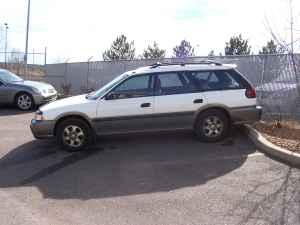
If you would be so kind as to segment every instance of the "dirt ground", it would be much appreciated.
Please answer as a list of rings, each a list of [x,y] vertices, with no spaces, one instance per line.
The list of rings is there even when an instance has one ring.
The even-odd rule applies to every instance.
[[[296,121],[283,121],[279,123],[275,121],[271,122],[267,122],[263,121],[258,123],[257,123],[253,126],[259,131],[260,131],[265,138],[274,144],[294,152],[299,152],[300,154],[300,123]]]

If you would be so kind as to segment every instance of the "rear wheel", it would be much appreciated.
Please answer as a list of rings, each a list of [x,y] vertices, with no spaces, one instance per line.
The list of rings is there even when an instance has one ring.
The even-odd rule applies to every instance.
[[[63,121],[58,124],[57,129],[56,136],[58,141],[62,147],[66,150],[70,152],[74,152],[79,151],[84,149],[90,144],[92,135],[91,136],[91,131],[88,125],[83,120],[77,119],[71,119],[71,118]]]
[[[24,110],[24,111],[33,109],[35,104],[34,105],[34,101],[31,95],[27,93],[23,92],[25,93],[21,93],[16,96],[15,100],[15,104],[20,110]]]
[[[214,109],[210,110],[208,110],[200,114],[196,122],[195,126],[195,130],[196,135],[201,141],[210,142],[215,142],[223,140],[228,134],[229,132],[230,126],[230,122],[228,117],[225,113],[220,110]]]

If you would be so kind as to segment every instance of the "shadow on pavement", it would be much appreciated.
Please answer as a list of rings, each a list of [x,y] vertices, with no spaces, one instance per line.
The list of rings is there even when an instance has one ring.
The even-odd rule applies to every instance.
[[[300,192],[299,188],[300,182],[300,178],[299,169],[288,167],[276,166],[271,169],[278,175],[270,179],[262,180],[260,182],[250,186],[250,190],[238,203],[228,214],[228,216],[238,215],[243,210],[247,212],[242,218],[238,224],[275,224],[273,225],[282,224],[300,224],[300,218],[299,214],[300,210]]]
[[[45,198],[64,199],[90,199],[132,195],[148,193],[171,191],[180,188],[201,185],[212,179],[222,176],[240,167],[247,160],[247,155],[254,151],[253,145],[244,137],[235,131],[232,139],[223,143],[207,144],[199,142],[189,133],[146,135],[101,138],[93,148],[83,152],[72,154],[60,151],[53,141],[32,141],[16,148],[0,159],[0,188],[31,186],[37,187]]]
[[[3,116],[10,116],[15,115],[26,114],[34,112],[35,110],[24,111],[20,110],[13,106],[1,105],[0,103],[0,117]]]

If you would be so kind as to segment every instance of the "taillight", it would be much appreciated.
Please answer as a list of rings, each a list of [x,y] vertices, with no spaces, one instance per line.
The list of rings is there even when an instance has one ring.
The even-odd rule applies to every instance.
[[[248,98],[256,98],[256,92],[254,88],[252,87],[248,87],[250,88],[247,88],[245,92],[245,96]]]

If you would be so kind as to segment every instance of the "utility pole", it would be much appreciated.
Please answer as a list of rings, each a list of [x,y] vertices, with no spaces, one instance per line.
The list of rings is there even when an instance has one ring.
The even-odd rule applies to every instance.
[[[4,52],[5,56],[5,68],[7,68],[7,50],[8,38],[6,37],[8,37],[7,33],[8,35],[8,30],[9,26],[8,28],[8,23],[4,23],[6,32],[5,35],[5,54]]]
[[[294,24],[293,9],[292,5],[293,1],[291,0],[289,0],[290,14],[290,27],[291,45],[291,49],[290,53],[291,57],[292,67],[294,72],[295,80],[297,84],[297,88],[298,96],[300,96],[300,79],[294,56]]]
[[[1,51],[2,38],[2,25],[0,23],[0,49]]]
[[[293,12],[292,4],[292,0],[290,0],[290,29],[291,35],[290,33],[291,39],[291,53],[293,56],[294,52],[294,32],[293,27],[294,23]]]
[[[28,0],[27,19],[26,35],[26,39],[25,52],[24,58],[25,68],[25,76],[28,76],[28,68],[27,64],[28,58],[28,39],[29,33],[30,17],[30,0]]]

